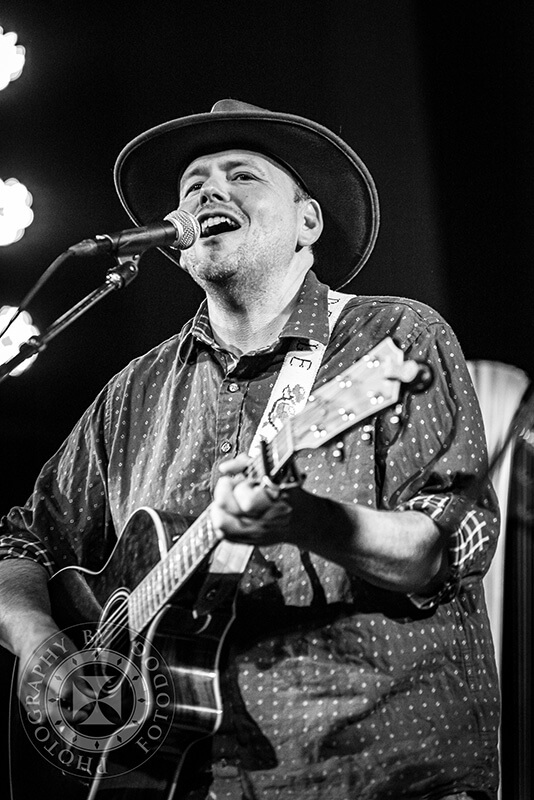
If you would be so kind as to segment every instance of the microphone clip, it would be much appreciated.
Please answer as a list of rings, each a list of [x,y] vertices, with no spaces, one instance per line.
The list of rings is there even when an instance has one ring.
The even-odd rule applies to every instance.
[[[112,289],[122,289],[129,285],[137,276],[139,272],[139,267],[140,255],[116,257],[116,265],[107,270],[106,275],[106,282]]]

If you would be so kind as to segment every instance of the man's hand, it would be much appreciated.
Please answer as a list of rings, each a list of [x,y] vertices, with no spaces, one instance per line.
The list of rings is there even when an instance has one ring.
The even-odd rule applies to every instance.
[[[88,716],[87,707],[75,713],[73,709],[73,693],[75,684],[77,691],[92,700],[93,694],[89,686],[81,676],[79,670],[74,672],[75,678],[71,677],[73,673],[70,657],[76,655],[79,651],[69,637],[50,619],[49,623],[32,630],[20,652],[18,670],[17,694],[30,720],[32,714],[42,714],[41,699],[46,691],[47,705],[56,703],[61,707],[62,715],[67,722],[79,722]]]
[[[268,545],[291,540],[292,507],[289,501],[289,493],[285,493],[279,497],[261,484],[245,476],[245,469],[251,460],[244,454],[225,462],[220,466],[221,476],[215,489],[211,515],[212,523],[219,536],[235,542],[257,545]]]
[[[343,503],[318,496],[299,487],[283,491],[278,498],[271,490],[246,476],[245,471],[250,459],[242,455],[221,465],[221,477],[216,485],[212,510],[212,521],[218,536],[239,543],[263,546],[285,542],[314,553],[341,566],[349,572],[385,589],[406,593],[432,593],[442,582],[447,571],[448,537],[424,512],[407,510],[400,512],[379,510],[354,503]]]
[[[66,719],[71,719],[73,687],[72,681],[67,679],[69,671],[68,662],[70,656],[79,651],[66,634],[59,629],[52,616],[47,586],[48,574],[40,565],[27,559],[7,559],[0,562],[0,621],[1,643],[19,659],[18,670],[17,693],[28,714],[37,707],[37,700],[44,695],[44,689],[53,703],[59,703]],[[84,680],[78,678],[79,672],[75,672],[77,687],[84,695],[89,692]],[[49,680],[51,673],[55,678]]]

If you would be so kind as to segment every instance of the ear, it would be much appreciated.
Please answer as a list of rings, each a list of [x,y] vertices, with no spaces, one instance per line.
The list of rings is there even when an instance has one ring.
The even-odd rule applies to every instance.
[[[300,214],[301,220],[299,233],[297,241],[301,247],[313,245],[319,238],[322,232],[324,226],[322,212],[320,205],[315,199],[310,198],[301,202]]]

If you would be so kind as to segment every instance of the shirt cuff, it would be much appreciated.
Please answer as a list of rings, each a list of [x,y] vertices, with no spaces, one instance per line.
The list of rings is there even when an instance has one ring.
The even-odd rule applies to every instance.
[[[433,596],[420,596],[415,593],[407,595],[415,606],[421,609],[429,609],[441,603],[450,601],[457,595],[461,578],[477,557],[490,539],[485,530],[487,524],[480,511],[472,507],[467,510],[461,498],[445,494],[417,495],[394,510],[396,511],[415,510],[425,513],[441,527],[449,531],[449,573],[442,587]]]
[[[7,535],[0,538],[0,560],[15,559],[25,559],[36,562],[45,568],[51,577],[54,573],[55,567],[54,563],[44,546],[37,540],[30,540],[12,535]]]

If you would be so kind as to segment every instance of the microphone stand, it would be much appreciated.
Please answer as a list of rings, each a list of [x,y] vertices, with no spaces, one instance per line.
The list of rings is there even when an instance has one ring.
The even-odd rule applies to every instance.
[[[48,327],[41,335],[32,337],[19,348],[19,353],[5,363],[0,365],[0,382],[6,378],[17,366],[33,355],[37,354],[44,350],[49,342],[79,317],[111,292],[126,287],[138,275],[139,254],[122,259],[118,256],[116,266],[111,268],[107,271],[104,283],[76,304]]]

